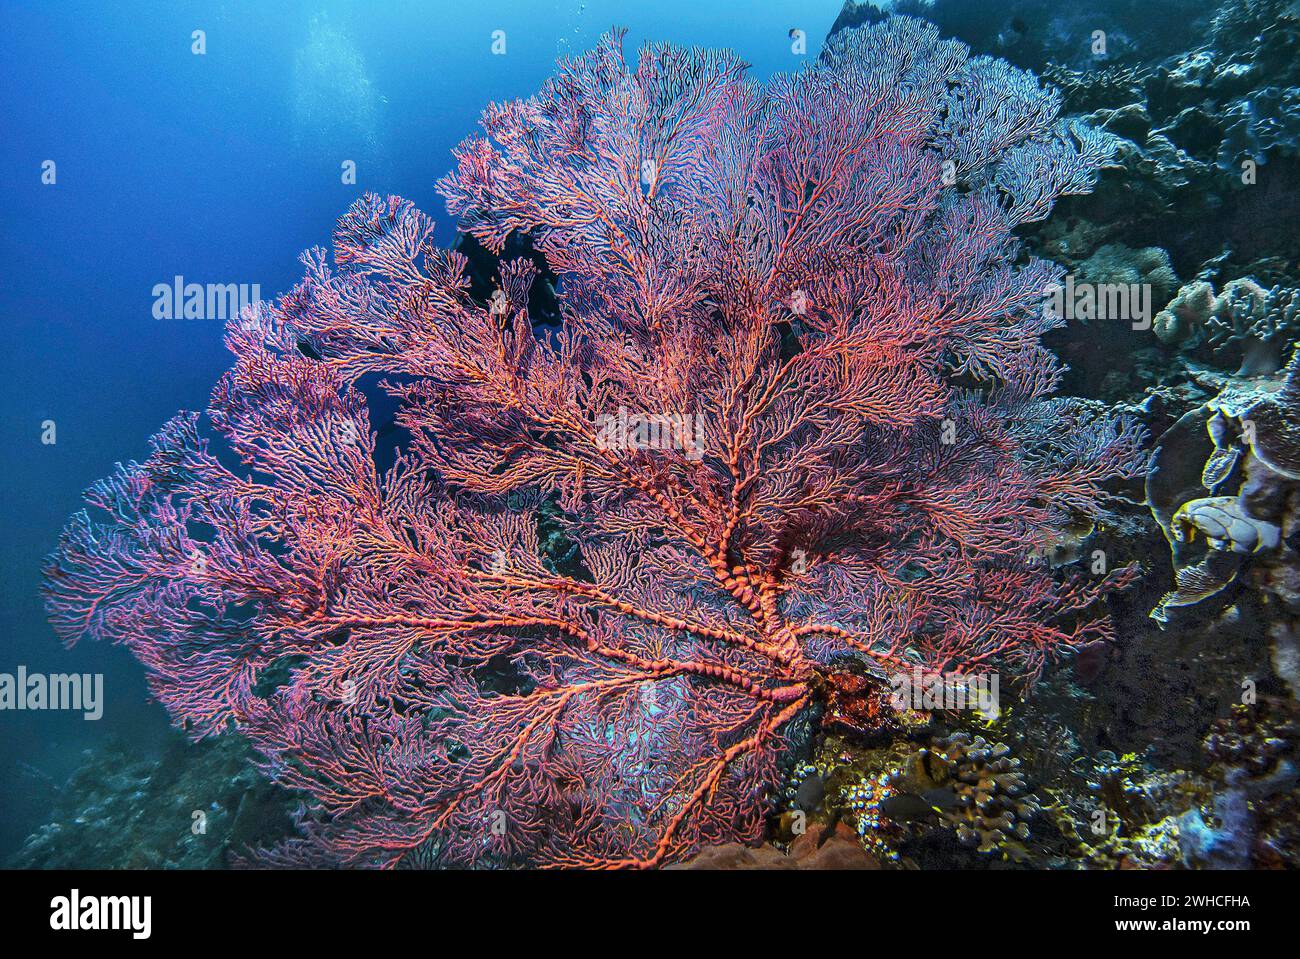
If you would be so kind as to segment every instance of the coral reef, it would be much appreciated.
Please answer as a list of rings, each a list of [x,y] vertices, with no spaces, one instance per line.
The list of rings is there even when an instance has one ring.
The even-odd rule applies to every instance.
[[[577,865],[733,869],[911,868],[1216,869],[1300,867],[1300,562],[1300,356],[1296,356],[1300,20],[1289,0],[1229,0],[1204,18],[1181,0],[1105,0],[1075,9],[1043,0],[902,2],[940,30],[849,0],[816,67],[756,88],[731,55],[651,46],[629,65],[616,35],[569,64],[534,99],[491,107],[442,189],[463,229],[452,252],[432,247],[432,223],[405,201],[367,196],[340,221],[333,254],[310,251],[304,283],[230,325],[235,364],[203,417],[179,416],[155,438],[153,456],[96,485],[50,564],[50,611],[61,636],[124,642],[148,668],[155,693],[191,738],[152,762],[117,750],[87,758],[14,866]],[[911,665],[1019,675],[995,717],[891,707],[884,679]],[[1072,283],[1147,289],[1153,322],[1043,316],[1040,293],[1067,274]],[[1158,438],[1144,492],[1112,481],[1147,473],[1138,423]],[[1096,26],[1107,28],[1107,55],[1088,51]]]
[[[1224,591],[1250,557],[1253,579],[1275,605],[1274,620],[1292,631],[1300,611],[1300,596],[1295,589],[1296,552],[1288,542],[1300,525],[1300,359],[1299,352],[1283,373],[1265,377],[1203,377],[1206,385],[1222,387],[1217,395],[1185,414],[1162,436],[1147,484],[1148,503],[1171,545],[1177,588],[1162,599],[1153,616],[1166,621],[1171,608],[1193,605]],[[1230,496],[1219,492],[1236,487]]]
[[[1003,859],[1028,860],[1029,821],[1041,811],[1038,803],[1028,788],[1017,759],[1010,756],[1009,746],[987,742],[983,736],[959,732],[932,739],[929,744],[906,754],[901,761],[873,775],[864,776],[843,790],[841,802],[855,823],[865,847],[883,861],[899,864],[907,859],[909,842],[922,831],[938,827],[951,830],[960,844],[980,854],[995,853]]]
[[[1170,18],[1152,14],[1152,5],[1090,4],[1073,9],[1034,0],[1003,4],[936,2],[927,14],[982,53],[998,54],[1039,72],[1062,91],[1064,109],[1118,137],[1116,156],[1091,195],[1063,199],[1050,219],[1024,229],[1028,249],[1063,264],[1078,284],[1134,284],[1151,290],[1152,322],[1093,322],[1088,316],[1045,339],[1071,366],[1061,385],[1139,416],[1158,440],[1144,502],[1119,503],[1102,528],[1079,524],[1051,550],[1052,562],[1065,568],[1093,557],[1170,556],[1171,563],[1154,562],[1129,596],[1114,601],[1117,640],[1081,647],[1063,675],[1053,676],[998,736],[1029,764],[1064,845],[1036,829],[1033,845],[1052,865],[1097,868],[1203,868],[1277,864],[1280,856],[1249,849],[1257,803],[1242,786],[1209,767],[1199,739],[1252,694],[1294,698],[1300,690],[1295,466],[1300,402],[1284,366],[1296,349],[1300,250],[1293,224],[1300,208],[1295,97],[1300,85],[1300,14],[1290,0],[1229,0]],[[1087,56],[1087,29],[1104,28],[1110,47],[1105,56]],[[878,16],[867,4],[848,3],[841,22],[862,22]],[[1069,747],[1052,750],[1047,730],[1054,730]]]
[[[900,772],[895,768],[861,780],[844,790],[843,801],[855,824],[857,834],[865,848],[883,862],[896,863],[902,858],[896,847],[903,840],[903,830],[892,823],[889,817],[882,813],[881,806],[896,795],[898,791],[894,784],[894,779]]]
[[[1148,756],[1083,749],[1066,726],[1054,727],[1061,735],[1037,739],[1053,712],[1026,702],[1017,721],[1002,723],[997,734],[1017,741],[1032,760],[1032,777],[1008,744],[965,731],[933,736],[920,746],[897,742],[872,750],[828,739],[814,761],[797,772],[794,783],[815,775],[826,792],[804,825],[819,837],[846,818],[872,860],[887,868],[961,867],[966,868],[1173,869],[1295,868],[1300,862],[1300,831],[1297,827],[1297,750],[1300,713],[1295,701],[1265,695],[1255,702],[1233,706],[1228,717],[1213,722],[1201,746],[1201,761],[1195,771],[1162,769]]]
[[[1300,85],[1296,51],[1300,46],[1300,19],[1292,0],[1228,0],[1216,7],[1180,0],[1142,2],[1119,0],[1070,5],[1034,0],[916,0],[926,16],[979,51],[1000,56],[1040,73],[1062,91],[1066,110],[1084,116],[1121,138],[1115,164],[1094,196],[1066,203],[1042,232],[1043,250],[1073,268],[1067,256],[1086,257],[1104,243],[1152,244],[1166,249],[1178,274],[1190,277],[1210,258],[1228,252],[1227,279],[1253,274],[1262,283],[1295,282],[1296,240],[1288,225],[1299,203],[1294,162],[1300,131],[1294,97]],[[870,4],[849,2],[840,20],[845,24],[871,19]],[[1277,171],[1242,180],[1244,161]],[[1094,44],[1097,29],[1105,35],[1104,50]]]
[[[1037,801],[1026,793],[1025,779],[1018,771],[1019,761],[1009,756],[1009,748],[1003,744],[990,744],[979,736],[972,739],[969,734],[957,733],[932,742],[930,749],[919,754],[923,763],[928,761],[928,774],[937,782],[949,782],[956,797],[957,807],[941,815],[955,826],[958,838],[963,844],[976,846],[978,852],[1007,851],[1019,852],[1029,837],[1028,820],[1040,810]]]
[[[1107,816],[1101,839],[1091,835],[1074,850],[1080,861],[1095,868],[1179,868],[1202,869],[1293,868],[1300,866],[1300,822],[1297,818],[1297,745],[1300,729],[1295,701],[1262,696],[1256,703],[1234,705],[1229,717],[1214,722],[1203,743],[1208,765],[1203,773],[1166,773],[1147,769],[1135,762],[1096,767],[1096,791]]]
[[[980,51],[1000,56],[1020,67],[1040,70],[1050,62],[1060,62],[1082,70],[1117,70],[1169,56],[1197,41],[1203,5],[1199,0],[1091,0],[1087,3],[1062,3],[1051,0],[876,0],[847,0],[832,30],[874,21],[884,15],[882,8],[923,17],[937,24],[945,34],[957,37]],[[1106,51],[1101,57],[1093,52],[1094,31],[1101,28],[1106,31]]]
[[[846,826],[818,827],[797,837],[786,852],[769,843],[753,848],[738,843],[709,847],[690,859],[667,868],[674,869],[731,870],[857,870],[880,869],[879,863],[866,853]]]
[[[6,865],[10,868],[111,869],[224,868],[250,845],[269,843],[291,834],[294,800],[259,774],[248,745],[236,736],[225,736],[194,744],[177,737],[157,759],[140,756],[123,743],[111,741],[103,750],[85,753],[83,765],[64,783],[57,784],[49,823],[31,836]]]
[[[1111,151],[1107,137],[1057,117],[1059,98],[1030,75],[968,51],[919,20],[896,18],[831,38],[816,66],[757,88],[733,55],[650,45],[630,66],[616,34],[570,62],[532,99],[490,107],[441,188],[464,231],[497,257],[522,233],[534,255],[501,261],[487,301],[474,300],[467,257],[432,247],[432,222],[404,200],[366,196],[338,223],[333,252],[309,251],[305,281],[274,304],[259,304],[228,327],[236,364],[215,389],[207,418],[183,413],[153,438],[154,455],[95,485],[87,496],[102,517],[75,516],[47,570],[52,623],[68,643],[89,635],[125,644],[147,667],[153,692],[196,739],[235,727],[254,745],[270,778],[307,796],[297,836],[259,855],[267,865],[651,866],[684,859],[703,845],[760,840],[784,775],[828,702],[896,669],[1003,670],[1031,681],[1056,655],[1111,636],[1106,619],[1087,609],[1131,572],[1063,578],[1032,556],[1069,524],[1102,513],[1109,481],[1146,470],[1136,421],[1052,394],[1061,371],[1038,337],[1060,324],[1038,307],[1058,268],[1021,252],[1014,230],[1047,216],[1058,196],[1086,192]],[[975,780],[973,831],[1000,831],[1012,782]],[[533,330],[536,255],[553,271],[559,329]],[[378,451],[369,420],[373,393],[398,406],[396,447]]]
[[[1179,289],[1177,294],[1155,318],[1154,329],[1160,340],[1185,352],[1191,352],[1204,344],[1214,358],[1231,349],[1241,356],[1238,376],[1259,376],[1277,372],[1283,364],[1285,348],[1300,339],[1300,297],[1295,289],[1280,287],[1264,288],[1248,277],[1229,281],[1217,296],[1212,283],[1198,280]]]
[[[1079,281],[1092,284],[1145,285],[1150,287],[1153,301],[1160,303],[1166,302],[1169,294],[1177,287],[1177,279],[1166,251],[1155,246],[1136,249],[1119,244],[1105,244],[1097,249],[1085,260],[1078,264],[1076,275]]]
[[[1206,753],[1212,761],[1210,772],[1223,786],[1214,809],[1218,835],[1237,832],[1230,856],[1233,865],[1258,868],[1300,868],[1300,732],[1300,707],[1295,700],[1264,696],[1255,703],[1235,705],[1230,716],[1215,723],[1205,740]],[[1192,857],[1207,859],[1217,852],[1222,862],[1224,842],[1199,843],[1192,849]]]

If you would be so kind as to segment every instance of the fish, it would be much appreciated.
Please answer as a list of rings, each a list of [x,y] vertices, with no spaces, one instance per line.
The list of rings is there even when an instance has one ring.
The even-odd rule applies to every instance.
[[[825,784],[821,776],[816,773],[811,773],[800,784],[796,791],[794,800],[796,808],[807,811],[817,808],[821,803],[825,794]]]
[[[956,807],[958,803],[956,795],[952,789],[947,787],[936,787],[920,793],[901,793],[890,796],[880,802],[878,806],[881,815],[896,821],[914,821],[932,818],[936,812],[944,812]]]

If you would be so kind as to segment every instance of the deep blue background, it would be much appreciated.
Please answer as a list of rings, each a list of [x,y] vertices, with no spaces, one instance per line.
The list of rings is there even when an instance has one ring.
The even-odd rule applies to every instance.
[[[300,2],[44,2],[0,5],[0,322],[5,336],[0,384],[4,498],[0,508],[0,672],[104,672],[106,715],[88,723],[79,714],[0,712],[0,860],[44,818],[52,794],[26,766],[61,782],[79,762],[81,751],[116,733],[146,752],[162,739],[167,723],[160,707],[148,702],[140,668],[124,651],[93,643],[63,652],[43,616],[39,567],[86,486],[110,472],[114,462],[147,456],[147,438],[179,409],[200,409],[227,362],[220,321],[153,320],[152,287],[178,274],[199,283],[259,283],[265,299],[280,293],[299,277],[298,252],[328,241],[334,221],[362,190],[400,193],[439,218],[442,242],[453,234],[432,184],[450,168],[450,149],[475,130],[478,113],[489,100],[527,96],[550,73],[556,56],[583,49],[613,24],[629,27],[628,50],[649,39],[736,49],[763,79],[805,61],[791,52],[790,28],[804,29],[813,58],[840,8],[839,0],[580,0]],[[358,185],[340,184],[340,163],[358,162]],[[191,54],[191,31],[206,30],[207,55]],[[506,30],[507,55],[491,54],[491,32]],[[41,163],[57,163],[57,185],[41,185]],[[57,444],[41,445],[41,422],[57,423]]]

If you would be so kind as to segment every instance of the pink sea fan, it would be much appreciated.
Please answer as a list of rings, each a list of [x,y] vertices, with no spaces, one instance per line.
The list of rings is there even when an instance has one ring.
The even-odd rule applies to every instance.
[[[1042,306],[1059,268],[1023,254],[1012,230],[1047,213],[1058,195],[1088,190],[1109,149],[1103,134],[1057,120],[1059,101],[1030,75],[968,52],[918,19],[899,18],[832,37],[815,66],[757,87],[733,54],[648,45],[630,68],[616,33],[561,68],[534,98],[486,109],[483,138],[466,141],[441,189],[463,228],[494,254],[525,236],[536,256],[501,260],[491,297],[475,297],[464,256],[433,247],[431,221],[403,199],[363,196],[338,224],[334,257],[310,250],[305,280],[278,302],[248,310],[227,332],[236,363],[214,391],[207,419],[184,413],[163,427],[145,464],[127,464],[87,493],[102,518],[75,515],[48,567],[50,617],[67,643],[89,634],[126,644],[146,667],[154,694],[194,738],[237,729],[257,747],[272,778],[306,795],[298,837],[260,855],[269,864],[661,865],[708,843],[760,838],[783,769],[847,674],[877,686],[892,670],[1007,671],[1032,679],[1053,654],[1107,634],[1107,622],[1085,614],[1104,584],[1059,579],[1032,557],[1070,520],[1099,510],[1107,481],[1143,468],[1136,426],[1051,394],[1060,370],[1039,337],[1058,322]],[[559,326],[535,330],[529,314],[544,263],[556,280]],[[397,407],[398,450],[378,453],[368,408],[383,395]]]

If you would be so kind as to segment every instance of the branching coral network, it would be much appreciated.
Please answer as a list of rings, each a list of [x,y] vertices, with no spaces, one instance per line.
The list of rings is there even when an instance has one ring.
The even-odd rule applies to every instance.
[[[1031,680],[1052,656],[1108,633],[1107,621],[1087,612],[1107,584],[1100,578],[1061,579],[1036,558],[1070,521],[1102,510],[1108,481],[1142,469],[1138,427],[1053,394],[1061,369],[1039,340],[1057,322],[1042,304],[1059,268],[1022,254],[1015,226],[1047,215],[1057,196],[1088,190],[1109,149],[1105,135],[1057,119],[1059,99],[1028,74],[968,51],[919,20],[901,18],[832,37],[815,66],[756,86],[734,54],[650,45],[630,65],[616,33],[561,68],[532,99],[487,108],[483,137],[464,142],[440,187],[463,230],[498,255],[512,234],[526,236],[555,277],[561,323],[534,330],[528,303],[541,274],[535,258],[503,259],[492,297],[474,297],[464,256],[433,246],[433,222],[403,199],[363,196],[339,222],[333,250],[306,253],[306,278],[283,299],[248,310],[227,332],[235,363],[215,389],[207,415],[180,414],[153,439],[153,454],[93,486],[87,499],[104,517],[74,516],[48,569],[49,611],[66,642],[90,635],[124,643],[146,666],[154,694],[195,738],[237,728],[258,748],[270,777],[306,795],[298,837],[256,855],[261,864],[642,866],[676,861],[705,844],[759,838],[784,769],[834,692],[916,667],[955,673],[1003,669]],[[386,392],[404,439],[383,469],[368,408]]]

